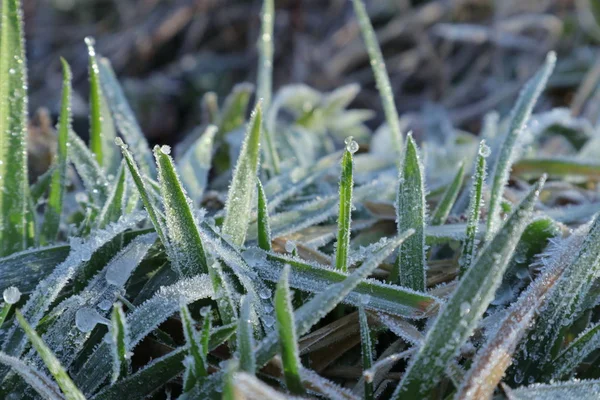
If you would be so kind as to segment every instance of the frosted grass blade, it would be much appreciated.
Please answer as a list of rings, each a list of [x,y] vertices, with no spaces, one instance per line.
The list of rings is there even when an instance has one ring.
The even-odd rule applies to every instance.
[[[242,297],[240,309],[240,318],[238,319],[237,342],[237,350],[239,354],[239,369],[250,374],[255,374],[256,370],[256,363],[254,351],[253,329],[251,317],[251,300],[248,294]]]
[[[499,328],[488,338],[487,342],[477,354],[455,397],[457,399],[473,400],[490,397],[503,377],[507,368],[510,364],[515,350],[537,315],[541,306],[568,265],[562,262],[557,262],[560,258],[555,258],[553,263],[548,263],[542,272],[519,297],[517,301],[510,307],[505,317],[499,324]],[[553,248],[546,253],[553,254],[557,248]]]
[[[264,190],[262,184],[259,179],[257,179],[258,209],[257,229],[258,231],[258,247],[266,251],[271,251],[271,232],[270,228],[268,206],[267,201]]]
[[[0,363],[1,363],[11,368],[15,372],[29,385],[44,399],[51,400],[60,400],[64,399],[58,386],[47,376],[17,358],[9,356],[4,353],[0,352]]]
[[[121,303],[114,303],[111,318],[111,329],[110,329],[112,349],[113,359],[113,372],[111,382],[113,384],[124,377],[129,373],[129,361],[130,357],[129,348],[129,328],[126,321],[125,315],[123,311]]]
[[[600,164],[596,162],[592,162],[575,158],[557,157],[551,158],[525,158],[515,163],[512,173],[515,175],[525,177],[540,175],[546,173],[551,177],[559,178],[572,177],[582,177],[596,181],[600,180]]]
[[[392,397],[394,399],[418,399],[427,398],[439,380],[444,374],[445,369],[474,330],[491,301],[520,238],[528,223],[536,200],[544,182],[543,178],[537,182],[508,219],[493,240],[488,243],[470,269],[465,272],[452,296],[441,310],[427,334],[424,343],[413,358]]]
[[[430,225],[441,225],[445,223],[462,187],[465,174],[465,167],[464,162],[461,162],[457,172],[452,181],[444,193],[432,215],[430,222]]]
[[[588,328],[583,332],[565,349],[552,362],[552,379],[557,380],[568,378],[582,361],[594,351],[600,348],[600,324],[596,323]]]
[[[280,339],[280,349],[286,386],[290,392],[297,395],[301,395],[305,392],[302,383],[300,372],[302,368],[299,356],[298,345],[294,320],[294,314],[291,299],[291,295],[289,287],[289,274],[290,266],[285,266],[275,292],[275,311],[277,322],[277,329]]]
[[[189,310],[186,304],[182,304],[180,310],[180,314],[189,355],[189,362],[186,367],[189,371],[186,375],[188,378],[184,384],[184,391],[189,391],[199,380],[207,375],[207,366],[206,355],[197,332],[194,326],[194,322],[192,318]]]
[[[69,134],[69,159],[74,165],[78,173],[82,180],[86,190],[90,195],[94,202],[98,207],[102,207],[107,196],[109,183],[105,174],[98,164],[93,153],[87,147],[81,138],[74,132],[70,129]]]
[[[25,55],[21,4],[20,0],[2,0],[0,16],[0,227],[0,257],[25,249],[34,236],[33,226],[29,224],[26,217],[29,197],[26,132],[27,114],[27,76]]]
[[[145,367],[115,384],[104,389],[92,398],[95,400],[115,400],[126,398],[130,400],[139,399],[143,399],[173,379],[180,375],[184,367],[183,363],[185,355],[187,354],[187,347],[180,347],[160,358],[154,360]],[[210,333],[210,342],[208,348],[211,351],[222,344],[229,339],[236,329],[236,325],[232,324],[215,328]]]
[[[147,175],[154,177],[156,172],[149,145],[140,127],[109,62],[107,59],[102,58],[97,64],[98,66],[101,89],[112,112],[112,116],[119,131],[133,151],[136,160],[142,171]]]
[[[259,102],[253,112],[247,127],[247,132],[242,147],[233,175],[232,181],[228,193],[225,209],[225,217],[222,229],[224,234],[229,235],[232,241],[235,245],[240,246],[245,242],[246,235],[251,217],[252,209],[252,203],[259,162],[259,151],[262,126],[262,112],[261,105]]]
[[[60,219],[63,207],[63,200],[67,178],[66,174],[67,168],[68,135],[71,128],[71,84],[72,76],[70,68],[67,62],[63,59],[61,59],[63,70],[63,81],[61,107],[60,117],[58,129],[58,138],[56,164],[57,166],[53,172],[50,184],[50,191],[44,217],[44,221],[40,232],[41,236],[40,241],[42,245],[52,242],[55,240],[59,231]]]
[[[364,262],[361,267],[357,269],[351,274],[345,277],[338,283],[329,286],[327,290],[320,292],[296,311],[294,315],[296,330],[296,334],[299,336],[306,334],[312,326],[330,312],[368,276],[408,237],[414,232],[411,230],[401,234],[390,240],[388,244]],[[261,367],[273,357],[276,353],[279,341],[279,335],[277,331],[273,331],[264,338],[257,348],[256,353],[257,366]]]
[[[253,85],[245,83],[235,85],[232,91],[225,100],[221,114],[217,134],[220,140],[228,133],[242,126],[244,123],[250,98],[254,90]]]
[[[170,150],[167,146],[155,146],[154,153],[158,167],[159,179],[169,237],[170,257],[174,258],[175,269],[182,276],[191,276],[201,273],[208,273],[208,267],[202,242],[191,204],[182,186],[169,154]]]
[[[67,400],[85,400],[85,397],[73,382],[67,373],[56,358],[31,326],[26,321],[19,311],[16,311],[16,317],[20,325],[25,332],[27,336],[38,353],[43,360],[46,366],[55,379],[64,395]]]
[[[369,55],[371,65],[380,95],[387,123],[391,131],[392,142],[400,160],[403,148],[403,140],[398,113],[395,104],[392,88],[381,51],[373,28],[362,0],[353,0],[354,10],[356,14],[364,41]]]
[[[519,137],[525,128],[533,109],[553,70],[556,63],[556,53],[550,52],[547,56],[544,64],[538,72],[527,83],[523,89],[511,113],[511,122],[501,147],[494,166],[491,186],[490,191],[490,201],[488,209],[486,240],[490,240],[499,228],[501,205],[504,189],[508,181],[511,168],[514,161],[515,146]]]
[[[208,175],[211,168],[214,139],[218,128],[214,125],[209,125],[202,134],[183,155],[177,162],[177,168],[180,173],[183,186],[187,189],[189,195],[195,204],[199,204],[208,185]]]
[[[359,321],[361,337],[361,344],[362,364],[363,372],[372,369],[372,345],[369,326],[366,314],[363,307],[359,307]],[[374,400],[373,387],[373,382],[365,379],[364,384],[364,400]]]
[[[346,140],[346,149],[343,156],[341,164],[341,172],[339,188],[339,201],[338,228],[335,258],[335,267],[338,271],[347,272],[348,268],[348,253],[350,244],[351,228],[352,199],[353,189],[353,153],[358,150],[358,144],[350,137]]]
[[[426,278],[425,274],[426,268],[425,228],[426,208],[422,165],[419,156],[417,147],[410,133],[407,137],[405,153],[400,173],[396,203],[396,215],[398,232],[414,229],[415,233],[400,245],[398,257],[390,278],[392,282],[397,282],[401,285],[419,291],[425,291],[426,283]]]
[[[137,344],[150,333],[155,330],[158,325],[180,309],[180,305],[182,301],[189,304],[197,300],[214,296],[214,292],[211,281],[208,275],[204,274],[189,278],[185,278],[170,286],[164,286],[150,299],[139,306],[127,316],[127,323],[130,328],[130,350],[134,349]],[[86,362],[77,373],[74,378],[76,382],[86,394],[93,392],[110,375],[112,358],[109,345],[103,341],[88,358]]]
[[[481,141],[475,167],[475,172],[472,179],[473,180],[471,192],[465,237],[463,243],[461,255],[459,261],[459,273],[462,274],[469,269],[476,256],[477,235],[479,228],[479,223],[481,212],[483,191],[486,177],[486,156],[489,155],[489,147],[486,146],[484,141]]]
[[[540,400],[538,399],[551,400],[578,399],[596,399],[600,393],[600,380],[577,380],[570,382],[558,382],[550,385],[536,384],[526,387],[522,387],[508,391],[510,400]]]
[[[108,195],[106,202],[99,215],[98,220],[98,224],[99,228],[103,228],[108,224],[112,222],[116,222],[123,213],[125,204],[126,162],[123,160],[117,172],[115,180],[111,184],[111,189]]]

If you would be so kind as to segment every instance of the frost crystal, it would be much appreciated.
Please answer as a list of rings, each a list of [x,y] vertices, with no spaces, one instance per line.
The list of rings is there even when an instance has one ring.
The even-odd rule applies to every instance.
[[[94,309],[86,307],[77,310],[75,322],[78,329],[82,332],[90,332],[99,323],[109,325],[110,323],[108,320],[100,315],[99,312]]]
[[[160,149],[163,154],[170,155],[171,153],[171,147],[167,145],[164,145],[160,147]]]
[[[296,249],[296,245],[293,241],[288,240],[285,244],[285,248],[286,252],[291,253],[293,253]]]
[[[11,286],[4,290],[3,295],[3,296],[5,303],[10,304],[15,304],[20,300],[21,294],[21,293],[17,287],[13,286]]]

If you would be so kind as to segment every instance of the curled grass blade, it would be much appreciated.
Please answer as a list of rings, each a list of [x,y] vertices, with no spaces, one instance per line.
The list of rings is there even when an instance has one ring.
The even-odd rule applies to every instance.
[[[64,74],[62,91],[61,109],[58,130],[58,139],[56,163],[57,167],[53,172],[50,184],[50,191],[43,222],[41,233],[40,243],[43,245],[54,241],[59,231],[60,219],[63,207],[63,200],[67,178],[66,174],[67,170],[68,135],[71,128],[71,82],[72,76],[70,68],[67,62],[63,59],[61,59]]]
[[[511,168],[514,161],[515,146],[520,135],[524,129],[531,115],[533,109],[553,70],[556,63],[556,53],[550,52],[547,56],[544,65],[524,87],[511,113],[511,121],[508,130],[498,154],[493,170],[487,225],[486,240],[490,240],[496,232],[499,227],[501,209],[501,205],[504,189],[508,181]]]
[[[465,173],[465,165],[463,161],[459,165],[458,170],[451,183],[443,194],[441,199],[433,213],[430,221],[430,225],[441,225],[445,223],[456,200],[463,184]]]
[[[181,276],[191,276],[201,273],[208,273],[208,267],[202,242],[191,204],[182,186],[167,148],[155,146],[154,153],[158,167],[159,179],[166,218],[170,251],[170,256],[174,258],[175,268]]]
[[[364,4],[362,0],[353,0],[354,9],[369,56],[372,69],[376,81],[383,107],[387,123],[391,131],[392,142],[400,160],[403,147],[403,140],[398,113],[395,105],[393,93],[383,56],[380,49],[375,32],[369,18]]]
[[[280,339],[280,349],[286,385],[289,391],[297,395],[301,395],[305,392],[300,374],[302,368],[299,356],[298,345],[294,320],[294,314],[291,299],[291,295],[289,287],[289,276],[290,266],[285,266],[275,292],[275,311],[277,322],[277,329]]]
[[[460,269],[459,272],[462,276],[469,268],[476,257],[477,236],[479,228],[479,221],[481,213],[483,191],[486,175],[486,156],[489,149],[482,140],[480,143],[478,155],[475,166],[475,170],[471,192],[465,237],[459,262]]]
[[[228,193],[225,209],[225,218],[223,224],[223,233],[229,236],[234,244],[240,246],[244,243],[250,220],[252,211],[252,203],[259,162],[259,151],[262,126],[262,114],[261,105],[259,102],[253,112],[247,128],[246,134],[236,166]]]
[[[497,235],[481,252],[479,257],[461,279],[452,296],[444,306],[426,336],[425,341],[411,361],[404,376],[391,398],[396,399],[421,399],[429,396],[450,362],[475,329],[483,314],[492,300],[520,237],[526,227],[544,179],[540,179],[511,215]]]
[[[19,311],[16,311],[16,317],[20,325],[36,350],[53,376],[64,395],[67,400],[85,400],[85,397],[73,382],[56,357],[52,353],[35,331],[26,321]]]
[[[423,168],[419,158],[417,146],[410,133],[407,138],[405,153],[401,170],[396,201],[396,215],[398,233],[414,228],[415,234],[402,243],[399,249],[398,257],[391,275],[392,282],[397,282],[403,286],[419,291],[425,291],[426,283],[425,225],[426,205],[425,201]]]
[[[0,257],[25,249],[35,236],[33,228],[27,219],[27,211],[29,195],[26,134],[27,112],[27,76],[25,55],[21,4],[20,0],[2,0],[0,15],[0,227]]]
[[[353,185],[353,152],[357,150],[350,151],[350,146],[353,145],[359,146],[350,138],[345,151],[341,163],[341,172],[339,188],[339,201],[338,228],[335,259],[335,267],[338,271],[347,272],[348,268],[348,253],[350,244],[351,226],[352,201]]]

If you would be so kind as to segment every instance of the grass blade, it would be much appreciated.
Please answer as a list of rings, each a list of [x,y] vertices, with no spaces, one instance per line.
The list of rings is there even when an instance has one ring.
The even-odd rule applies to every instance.
[[[359,307],[359,321],[361,337],[361,342],[362,364],[363,372],[372,369],[372,345],[369,326],[366,314],[363,307]],[[373,381],[364,379],[364,400],[374,400],[373,385]]]
[[[258,207],[257,229],[258,231],[258,247],[266,251],[271,251],[271,233],[269,221],[268,205],[264,190],[260,179],[257,179]]]
[[[87,147],[81,138],[74,132],[70,129],[69,134],[69,157],[82,180],[86,190],[91,196],[97,206],[101,207],[104,205],[107,194],[109,184],[105,174],[98,164],[92,152]]]
[[[113,305],[111,317],[111,332],[113,359],[113,373],[111,383],[113,384],[124,377],[129,373],[129,361],[130,357],[129,350],[129,330],[121,303],[117,303]]]
[[[277,286],[275,294],[275,311],[277,322],[277,328],[280,339],[280,350],[283,366],[286,385],[289,391],[297,395],[301,395],[305,393],[300,374],[301,368],[301,364],[299,356],[296,332],[293,316],[294,315],[291,300],[291,295],[289,287],[289,274],[290,268],[289,265],[284,268]]]
[[[175,268],[181,276],[191,276],[201,273],[208,273],[208,267],[202,241],[192,208],[175,170],[172,159],[169,155],[171,149],[166,146],[161,147],[155,146],[154,151],[159,173],[159,179],[166,217],[166,223],[169,235],[170,256],[174,258]]]
[[[338,226],[335,260],[335,267],[338,271],[347,272],[348,268],[348,252],[350,243],[351,227],[352,198],[353,188],[353,155],[358,149],[358,144],[350,137],[346,139],[346,149],[343,156],[341,164],[342,173],[341,171],[339,190],[339,203]]]
[[[461,279],[453,295],[442,309],[428,333],[423,344],[413,358],[400,384],[394,392],[393,399],[420,399],[428,397],[438,381],[444,374],[445,369],[471,334],[491,301],[497,288],[500,284],[505,270],[531,215],[536,200],[544,181],[541,178],[512,214],[497,235],[482,251],[479,257]],[[451,331],[451,338],[447,337]]]
[[[559,354],[553,362],[552,373],[553,379],[559,380],[560,379],[567,378],[587,356],[600,347],[600,324],[598,323],[590,327],[583,332],[564,350]]]
[[[463,184],[465,173],[465,167],[464,162],[460,162],[458,170],[451,183],[446,190],[432,215],[430,222],[430,225],[441,225],[445,223],[456,200]]]
[[[27,336],[38,353],[43,360],[46,366],[55,379],[64,395],[67,400],[85,400],[85,396],[81,392],[75,385],[56,357],[52,353],[50,349],[46,346],[42,340],[30,325],[26,321],[19,311],[16,311],[16,317],[20,325],[25,332]]]
[[[387,123],[391,131],[392,142],[400,160],[403,147],[403,140],[398,113],[395,104],[392,88],[381,51],[373,28],[362,0],[353,0],[353,5],[359,24],[361,31],[369,56],[371,65],[382,103]]]
[[[413,228],[415,233],[400,246],[397,260],[391,276],[392,282],[397,282],[401,285],[419,291],[425,291],[426,281],[425,271],[426,267],[425,254],[425,220],[426,208],[423,177],[423,170],[416,145],[410,133],[407,139],[403,165],[401,169],[396,202],[397,228],[399,233]]]
[[[223,233],[229,236],[234,244],[240,246],[244,243],[252,212],[252,203],[259,162],[259,150],[262,125],[262,114],[261,105],[259,102],[253,112],[249,122],[246,134],[233,176],[230,188],[228,194],[225,209],[225,218],[223,224]]]
[[[123,213],[124,209],[125,185],[126,179],[125,161],[122,161],[117,173],[115,181],[112,182],[112,186],[107,198],[106,202],[99,215],[98,220],[98,224],[99,228],[103,228],[111,222],[116,222]]]
[[[486,158],[489,154],[489,147],[486,146],[484,141],[481,141],[475,167],[475,173],[473,177],[473,181],[467,221],[467,226],[461,254],[459,261],[460,268],[459,273],[462,275],[469,269],[476,256],[477,235],[479,226],[479,221],[481,213],[483,191],[486,175]]]
[[[180,313],[183,326],[183,329],[190,357],[190,364],[186,367],[190,369],[190,373],[185,375],[189,377],[184,384],[184,391],[188,391],[201,379],[207,375],[207,366],[206,355],[204,351],[204,347],[200,342],[197,331],[194,326],[194,322],[186,304],[181,304]]]
[[[591,162],[575,158],[557,157],[553,158],[528,158],[518,161],[513,167],[513,174],[524,177],[540,175],[546,173],[551,177],[559,178],[572,177],[583,177],[595,181],[600,180],[600,165],[596,162]]]
[[[2,0],[0,14],[0,178],[0,246],[0,257],[25,249],[34,237],[33,227],[28,224],[26,216],[28,207],[29,191],[26,147],[27,99],[27,78],[21,5],[19,0]]]
[[[510,400],[536,400],[540,399],[549,400],[578,399],[593,399],[597,398],[600,391],[600,380],[578,380],[571,382],[560,382],[548,385],[539,385],[537,384],[508,391]]]
[[[249,295],[242,296],[240,311],[240,317],[238,321],[237,344],[237,350],[239,353],[239,369],[251,374],[255,374],[256,370],[256,363],[254,351],[253,328],[251,316],[251,303]]]
[[[208,185],[208,175],[211,168],[213,145],[214,139],[218,128],[214,125],[209,125],[203,133],[192,145],[177,162],[177,168],[180,172],[182,184],[187,190],[189,195],[196,205],[202,200],[202,196]]]
[[[57,385],[48,377],[22,361],[14,357],[9,356],[4,353],[0,352],[0,363],[1,363],[11,368],[44,399],[53,400],[60,400],[64,399]]]
[[[46,208],[44,221],[41,230],[41,236],[40,241],[42,245],[46,244],[55,240],[59,231],[60,219],[63,207],[63,199],[67,178],[66,174],[67,168],[68,135],[71,128],[71,82],[72,76],[70,68],[67,62],[63,59],[61,59],[64,74],[63,81],[61,108],[58,132],[57,156],[56,161],[57,166],[52,174],[49,197]]]
[[[412,230],[403,233],[390,240],[387,246],[384,247],[374,254],[362,264],[362,266],[336,284],[328,286],[327,290],[318,292],[318,294],[296,311],[294,315],[296,330],[296,334],[299,336],[306,334],[313,325],[330,312],[369,275],[408,237],[414,232]],[[262,366],[267,362],[275,355],[279,341],[279,335],[277,331],[273,331],[265,337],[256,350],[257,365]]]
[[[508,181],[511,168],[513,161],[517,139],[524,129],[531,115],[533,108],[546,84],[550,75],[554,68],[556,61],[556,54],[553,52],[549,52],[543,66],[525,86],[518,99],[511,113],[511,120],[509,128],[501,147],[493,169],[493,174],[491,186],[490,200],[488,211],[486,241],[491,239],[499,227],[501,205],[504,189]]]
[[[152,154],[147,141],[141,129],[117,79],[108,60],[102,58],[98,64],[99,75],[102,92],[106,97],[107,102],[110,106],[115,123],[126,142],[132,149],[141,170],[147,175],[154,177],[157,173],[152,158]]]

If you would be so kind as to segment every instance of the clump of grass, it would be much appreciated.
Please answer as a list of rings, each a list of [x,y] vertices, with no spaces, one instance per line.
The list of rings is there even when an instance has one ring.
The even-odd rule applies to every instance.
[[[71,125],[71,75],[65,60],[57,156],[49,172],[29,188],[24,153],[27,96],[20,1],[2,0],[0,35],[0,282],[5,302],[0,313],[0,391],[3,398],[85,399],[200,398],[331,398],[335,399],[512,398],[596,398],[600,386],[598,298],[600,256],[598,202],[566,209],[551,202],[557,190],[594,191],[600,165],[572,155],[550,157],[540,150],[549,126],[566,125],[552,132],[581,139],[580,152],[588,155],[596,140],[576,130],[585,124],[571,115],[557,121],[554,114],[537,114],[538,125],[528,123],[556,62],[553,52],[526,85],[505,122],[488,116],[484,135],[494,151],[473,134],[446,129],[446,152],[432,151],[428,136],[418,145],[412,135],[402,135],[385,66],[362,0],[353,1],[381,94],[389,130],[372,137],[363,123],[371,113],[347,109],[359,89],[355,84],[325,94],[300,84],[272,92],[274,2],[265,0],[262,15],[257,100],[246,122],[253,86],[239,85],[221,109],[207,97],[211,110],[196,139],[182,154],[172,154],[168,145],[150,149],[108,61],[95,53],[92,39],[87,39],[90,77],[90,147],[79,138]],[[449,153],[458,158],[455,170],[434,169]],[[525,160],[519,147],[527,134],[533,137]],[[225,200],[223,207],[202,208],[216,196]],[[70,181],[72,167],[81,179]]]

